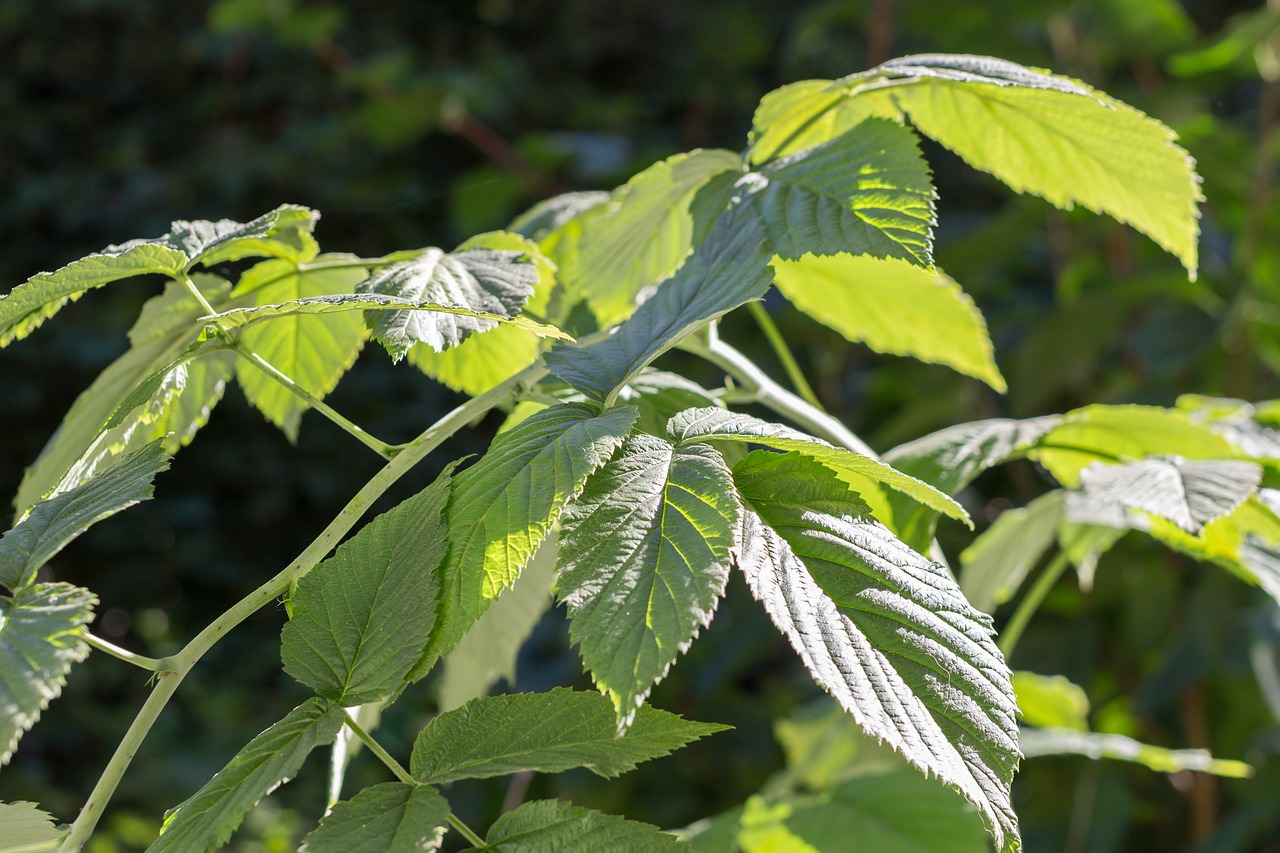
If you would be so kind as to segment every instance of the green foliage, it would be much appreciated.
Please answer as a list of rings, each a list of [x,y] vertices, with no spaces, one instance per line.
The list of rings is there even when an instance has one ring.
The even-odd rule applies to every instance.
[[[0,850],[9,853],[36,853],[40,851],[55,850],[64,834],[54,823],[52,817],[29,802],[16,802],[14,803],[0,803],[0,822],[5,828],[5,837],[0,843]]]
[[[555,801],[534,801],[526,803],[502,816],[493,826],[485,840],[487,847],[505,853],[586,853],[603,849],[652,851],[658,853],[685,849],[675,838],[648,824],[637,822]]]
[[[443,838],[450,810],[447,802],[433,787],[395,782],[367,787],[350,800],[338,803],[320,822],[316,829],[304,839],[299,853],[408,853],[438,849]]]

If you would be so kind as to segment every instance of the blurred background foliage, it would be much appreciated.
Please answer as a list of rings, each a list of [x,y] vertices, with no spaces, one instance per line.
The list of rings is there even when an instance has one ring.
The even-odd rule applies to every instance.
[[[611,188],[655,160],[695,146],[741,148],[758,97],[787,81],[844,75],[908,52],[985,53],[1079,77],[1173,126],[1205,178],[1201,277],[1194,283],[1149,241],[1115,222],[1015,195],[938,147],[927,151],[940,187],[937,258],[984,310],[1010,390],[1006,397],[941,368],[873,354],[804,319],[781,301],[768,303],[826,405],[880,450],[957,421],[1064,411],[1087,402],[1171,404],[1186,391],[1259,400],[1280,396],[1280,206],[1274,194],[1280,76],[1280,4],[1215,0],[989,0],[714,0],[623,4],[593,0],[322,3],[300,0],[8,0],[0,5],[0,280],[7,287],[114,242],[163,233],[172,219],[248,219],[287,201],[319,208],[322,247],[371,255],[426,245],[450,246],[561,190]],[[1015,653],[1013,668],[1066,676],[1086,689],[1093,729],[1252,762],[1254,778],[1230,781],[1069,757],[1029,759],[1014,787],[1028,851],[1280,851],[1280,722],[1259,679],[1275,669],[1280,616],[1260,591],[1133,536],[1104,557],[1090,593],[1066,579],[1055,588]],[[158,499],[88,533],[55,562],[54,572],[101,595],[97,631],[154,657],[174,651],[215,615],[297,553],[379,464],[323,420],[308,418],[294,447],[231,391],[201,436],[158,481]],[[673,828],[740,804],[784,764],[773,721],[800,712],[819,695],[793,653],[736,580],[714,623],[653,695],[657,706],[737,727],[607,784],[583,773],[458,784],[449,796],[462,818],[482,828],[519,798],[556,796]],[[245,742],[305,696],[278,668],[280,610],[262,612],[219,645],[187,680],[128,774],[92,851],[145,848],[166,808],[188,795]],[[0,491],[10,495],[73,399],[123,346],[130,317],[156,288],[140,279],[86,297],[30,339],[0,353]],[[148,689],[142,674],[93,654],[3,772],[3,798],[34,800],[70,821]],[[449,392],[371,347],[330,400],[339,410],[388,440],[406,440],[458,400]],[[301,779],[254,810],[234,850],[288,851],[319,816],[323,772],[316,758]],[[585,684],[558,611],[551,612],[521,655],[516,689]],[[1016,463],[984,476],[965,497],[981,526],[1050,487],[1030,463]],[[430,682],[389,710],[380,732],[398,754],[433,710]],[[484,448],[496,418],[456,440],[424,468]],[[723,333],[776,367],[748,323],[730,317]],[[357,759],[349,785],[384,781],[378,764]],[[939,532],[953,558],[972,538],[956,524]],[[424,469],[396,488],[388,503],[421,488],[436,472]],[[664,365],[718,378],[673,356]]]

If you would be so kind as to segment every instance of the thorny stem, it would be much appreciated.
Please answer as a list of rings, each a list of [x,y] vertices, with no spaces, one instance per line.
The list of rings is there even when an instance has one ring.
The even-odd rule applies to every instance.
[[[777,326],[765,307],[758,301],[748,302],[748,309],[761,329],[799,396],[812,406],[820,410],[825,410],[809,383]]]
[[[1070,563],[1069,554],[1064,551],[1059,551],[1024,596],[1000,635],[998,646],[1007,661],[1010,657],[1029,621]]]
[[[106,653],[126,662],[143,669],[154,672],[164,669],[164,664],[159,660],[134,653],[87,632],[82,635],[86,643],[93,648]]]
[[[293,583],[308,572],[327,555],[364,515],[370,506],[396,481],[458,430],[545,375],[546,369],[538,362],[504,382],[458,406],[401,449],[348,503],[343,509],[303,552],[283,570],[235,604],[211,623],[174,656],[157,661],[157,668],[161,673],[152,692],[117,748],[59,849],[60,853],[77,853],[88,840],[125,771],[157,718],[185,676],[211,647],[235,626],[285,593]]]

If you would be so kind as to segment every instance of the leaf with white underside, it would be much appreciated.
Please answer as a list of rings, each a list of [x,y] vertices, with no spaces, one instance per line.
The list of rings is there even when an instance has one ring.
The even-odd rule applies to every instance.
[[[448,826],[449,804],[433,787],[391,782],[366,787],[351,799],[338,803],[303,840],[298,853],[416,853],[438,850]]]
[[[543,409],[497,437],[486,454],[456,478],[447,510],[449,552],[442,566],[441,608],[428,650],[412,675],[419,678],[438,658],[449,651],[503,589],[514,582],[568,502],[581,489],[588,476],[612,455],[629,431],[637,413],[633,407],[619,407],[600,414],[587,404],[567,403]]]
[[[729,471],[717,451],[700,444],[677,447],[650,435],[629,436],[616,456],[588,480],[582,494],[567,507],[562,518],[557,594],[569,607],[571,636],[598,688],[613,699],[621,728],[626,726],[658,680],[712,618],[727,581],[739,507]]]
[[[4,826],[4,837],[0,839],[0,853],[51,853],[57,849],[67,829],[59,829],[52,816],[30,802],[19,801],[11,803],[0,803],[0,826]]]
[[[367,321],[374,337],[385,346],[394,360],[400,360],[414,344],[423,343],[438,351],[457,345],[470,335],[494,328],[498,318],[515,319],[533,292],[539,275],[536,267],[523,252],[475,249],[449,254],[437,248],[429,248],[411,258],[376,271],[358,287],[359,293],[389,296],[419,305],[450,306],[464,311],[455,313],[427,310],[390,310],[371,313]]]
[[[791,428],[739,413],[715,407],[702,407],[681,412],[671,419],[667,428],[671,440],[681,445],[713,441],[735,441],[761,445],[782,451],[793,451],[814,459],[833,471],[837,475],[866,477],[885,484],[926,506],[972,526],[967,513],[952,499],[926,483],[904,474],[890,466],[853,451],[834,447],[823,440]]]
[[[239,341],[318,399],[324,399],[355,361],[368,334],[360,315],[353,313],[327,313],[323,316],[307,316],[300,303],[315,297],[329,298],[348,293],[366,276],[363,269],[342,268],[301,270],[295,262],[277,259],[263,262],[242,274],[233,296],[248,295],[253,305],[219,315],[219,322],[228,325],[251,325],[240,332]],[[293,392],[243,358],[236,361],[236,379],[249,401],[292,440],[297,438],[299,422],[308,405]],[[323,255],[315,259],[316,263],[349,260],[349,256]],[[290,304],[300,310],[295,315],[287,312]]]
[[[655,826],[554,800],[542,800],[525,803],[500,817],[491,827],[485,839],[487,848],[498,853],[597,853],[601,851],[643,851],[647,853],[678,853],[689,849],[673,836],[660,830]]]
[[[0,595],[0,765],[7,764],[21,736],[37,722],[40,714],[60,693],[71,666],[83,660],[90,650],[83,638],[85,626],[92,620],[97,598],[89,591],[64,583],[43,583],[26,586],[9,596]]]
[[[197,265],[209,266],[250,257],[277,257],[297,262],[308,260],[316,254],[316,244],[311,234],[320,215],[305,207],[286,204],[245,224],[230,220],[208,221],[178,221],[173,223],[169,234],[158,239],[135,241],[125,244],[121,248],[137,245],[163,245],[179,250],[189,259],[187,268]]]
[[[1200,533],[1206,524],[1233,511],[1257,490],[1262,478],[1262,467],[1253,462],[1230,460],[1190,461],[1175,456],[1148,459],[1121,465],[1095,463],[1080,472],[1080,481],[1084,493],[1094,499],[1142,510],[1172,521],[1188,533]]]
[[[439,784],[456,780],[506,775],[525,770],[555,773],[583,766],[601,777],[611,778],[633,769],[637,764],[666,755],[698,739],[729,728],[721,725],[688,721],[674,714],[649,707],[641,710],[632,726],[620,736],[617,732],[614,711],[608,699],[596,693],[555,688],[548,692],[500,695],[473,700],[457,709],[440,714],[419,733],[412,751],[410,773],[420,782]]]
[[[995,363],[993,346],[981,313],[956,282],[938,270],[931,271],[899,259],[847,254],[824,256],[806,254],[795,260],[776,260],[773,264],[777,287],[800,310],[842,334],[847,340],[864,343],[877,352],[910,357],[946,366],[983,381],[1002,394],[1007,387]]]
[[[923,267],[932,265],[933,186],[914,133],[895,121],[871,118],[824,144],[770,163],[760,171],[768,183],[755,200],[774,253],[793,261],[806,253],[825,255],[841,253],[900,259]]]
[[[669,277],[689,255],[694,226],[688,207],[696,191],[718,173],[742,169],[741,156],[731,151],[712,149],[679,154],[650,166],[613,193],[613,198],[607,205],[594,209],[580,219],[575,251],[564,254],[561,275],[566,287],[584,295],[601,325],[608,326],[630,313],[641,290]]]
[[[281,655],[285,671],[323,696],[347,707],[383,700],[398,691],[425,648],[432,631],[439,592],[438,567],[445,553],[444,509],[450,493],[451,465],[429,487],[373,520],[299,581],[291,601],[292,615],[282,631]]]
[[[170,462],[157,441],[123,458],[87,482],[35,505],[29,515],[0,539],[0,584],[13,591],[32,583],[39,568],[93,524],[152,496],[152,481],[157,474],[167,469]]]
[[[772,279],[763,225],[750,209],[751,199],[738,202],[734,209],[720,215],[707,238],[673,276],[665,281],[611,336],[587,345],[557,344],[544,357],[549,370],[592,399],[603,402],[687,334],[731,310],[764,295]],[[744,187],[743,194],[752,191],[752,187]]]
[[[552,602],[551,588],[554,579],[557,549],[556,537],[553,530],[543,541],[512,586],[502,592],[443,660],[441,676],[438,683],[437,704],[440,711],[453,710],[473,698],[484,696],[500,678],[514,685],[517,656],[521,647]]]
[[[733,479],[746,502],[737,559],[752,591],[799,654],[817,683],[829,692],[868,734],[887,742],[923,772],[933,774],[960,791],[982,813],[1001,850],[1017,848],[1017,819],[1010,803],[1010,785],[1018,760],[1016,709],[1007,666],[994,642],[991,619],[970,606],[946,570],[907,548],[884,527],[866,515],[866,508],[828,469],[795,453],[781,455],[756,451],[735,466]]]
[[[332,742],[343,725],[343,709],[322,699],[311,698],[254,738],[220,771],[190,798],[166,813],[160,836],[148,849],[147,853],[202,853],[218,849],[229,839],[249,810],[263,797],[295,775],[311,751]]]
[[[1059,527],[1064,517],[1064,491],[1055,490],[1037,498],[1024,508],[1004,510],[993,524],[978,537],[961,553],[962,572],[959,586],[973,606],[986,613],[994,613],[997,606],[1011,599],[1029,572],[1057,539]]]

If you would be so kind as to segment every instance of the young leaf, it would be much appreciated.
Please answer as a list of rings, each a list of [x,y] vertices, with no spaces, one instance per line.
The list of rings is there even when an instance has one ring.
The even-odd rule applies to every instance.
[[[548,369],[592,399],[603,402],[689,332],[747,302],[764,296],[772,278],[763,227],[746,199],[718,218],[709,237],[672,277],[666,280],[611,336],[587,345],[557,344],[544,356]],[[743,193],[756,191],[750,186],[744,186]]]
[[[643,762],[666,755],[694,741],[729,727],[685,720],[677,715],[648,707],[640,710],[632,727],[621,736],[617,732],[613,708],[604,696],[557,687],[548,692],[502,695],[472,700],[458,709],[440,714],[419,733],[412,751],[410,771],[421,782],[439,784],[460,779],[498,777],[528,769],[551,774],[583,766],[605,779],[615,777]]]
[[[220,848],[230,837],[249,810],[264,796],[294,776],[313,749],[331,743],[343,725],[343,708],[318,698],[311,698],[254,738],[220,771],[190,798],[166,813],[160,836],[148,849],[148,853],[206,853]]]
[[[52,816],[42,810],[34,803],[20,801],[12,803],[0,803],[0,824],[4,829],[4,837],[0,839],[0,853],[53,853],[59,846],[67,830],[58,828]]]
[[[438,706],[441,711],[451,710],[474,698],[486,695],[493,684],[501,678],[514,685],[518,651],[552,603],[551,589],[554,578],[557,550],[556,536],[553,530],[543,541],[512,586],[502,592],[444,659],[438,690]]]
[[[292,616],[283,629],[281,654],[285,672],[341,706],[354,706],[384,699],[398,691],[421,656],[433,629],[439,589],[438,567],[445,554],[444,510],[450,491],[450,466],[430,486],[374,520],[300,580],[292,600]]]
[[[993,524],[970,544],[961,554],[961,562],[964,568],[960,578],[960,588],[972,605],[983,612],[993,613],[997,606],[1012,598],[1029,572],[1056,540],[1058,529],[1064,518],[1064,490],[1054,490],[1035,499],[1024,508],[1004,510]]]
[[[155,240],[136,241],[125,246],[155,244],[179,249],[188,259],[187,268],[197,265],[212,266],[249,257],[276,257],[298,262],[309,260],[316,254],[316,244],[311,235],[319,216],[315,211],[296,205],[283,205],[274,210],[244,224],[229,220],[211,221],[173,222],[169,235]]]
[[[627,316],[634,309],[636,298],[644,289],[670,276],[690,253],[694,224],[688,208],[696,191],[716,174],[743,169],[740,155],[715,148],[675,155],[642,171],[614,193],[614,200],[579,219],[575,251],[561,253],[561,278],[568,288],[584,295],[603,328]]]
[[[420,678],[439,657],[450,650],[499,593],[516,579],[562,511],[566,502],[578,493],[589,474],[603,464],[622,443],[637,415],[633,407],[616,408],[597,415],[595,408],[579,403],[566,403],[544,409],[497,437],[483,458],[456,478],[448,508],[448,555],[442,566],[441,610],[426,654],[411,676]]]
[[[768,182],[756,202],[774,253],[793,261],[808,253],[827,255],[840,253],[902,259],[921,266],[932,266],[933,186],[913,132],[895,121],[871,118],[828,142],[769,164],[761,172]]]
[[[1199,749],[1173,750],[1143,743],[1122,735],[1075,731],[1068,729],[1022,729],[1020,738],[1026,757],[1031,758],[1049,755],[1082,755],[1095,760],[1106,758],[1139,764],[1157,772],[1170,774],[1189,770],[1231,778],[1246,778],[1253,775],[1253,768],[1244,762],[1213,758],[1207,750]]]
[[[649,824],[634,821],[554,800],[540,800],[526,803],[503,815],[492,825],[485,840],[487,848],[502,853],[596,853],[600,851],[644,851],[648,853],[676,853],[689,849],[673,836]]]
[[[449,804],[433,787],[390,782],[366,787],[350,800],[337,803],[313,831],[303,839],[298,853],[416,853],[438,850],[448,826]]]
[[[1008,670],[994,642],[990,618],[972,608],[946,571],[902,545],[887,529],[863,514],[864,508],[848,497],[848,488],[818,463],[793,453],[781,455],[755,451],[734,467],[734,479],[746,502],[737,559],[753,593],[802,658],[817,683],[829,692],[868,734],[888,743],[924,773],[936,775],[979,808],[1001,850],[1017,848],[1017,820],[1010,803],[1010,785],[1018,759],[1016,711]]]
[[[432,247],[411,258],[377,271],[360,285],[360,293],[381,294],[421,303],[449,306],[509,319],[515,318],[531,295],[538,276],[537,268],[521,252],[478,249],[450,254]],[[406,310],[390,310],[371,315],[369,322],[373,336],[386,347],[394,360],[402,358],[414,344],[421,342],[438,351],[457,345],[470,334],[494,328],[497,321],[460,314]]]
[[[711,618],[726,586],[739,509],[730,474],[719,454],[705,445],[675,447],[653,436],[637,435],[628,438],[618,454],[589,479],[580,497],[566,508],[562,521],[557,592],[570,610],[570,634],[598,688],[612,698],[621,728],[625,728],[650,691]]]
[[[1091,498],[1142,510],[1172,521],[1188,533],[1200,533],[1206,524],[1233,511],[1257,490],[1262,478],[1262,467],[1253,462],[1224,460],[1188,461],[1176,456],[1152,459],[1121,465],[1093,464],[1079,472],[1082,490]]]
[[[359,354],[368,333],[359,314],[348,312],[315,317],[288,315],[240,331],[242,343],[319,399],[331,392]],[[267,306],[347,293],[366,276],[362,269],[338,268],[301,271],[296,263],[285,260],[269,260],[255,266],[242,276],[233,294],[247,296],[253,301],[249,313]],[[242,358],[236,362],[236,378],[249,401],[292,440],[296,440],[300,419],[308,406],[291,391]],[[317,257],[317,263],[344,258],[335,254]],[[239,315],[245,319],[262,315]]]
[[[87,482],[36,504],[26,518],[0,539],[0,584],[14,591],[31,583],[38,569],[91,525],[152,496],[152,481],[157,474],[167,469],[170,462],[157,441],[125,457]]]
[[[904,260],[847,254],[820,256],[806,254],[795,260],[775,260],[773,264],[777,286],[796,307],[855,342],[862,342],[877,352],[913,357],[926,362],[941,364],[981,380],[1003,394],[1007,387],[994,361],[993,347],[982,315],[956,282],[938,270],[929,271]]]
[[[84,626],[92,620],[97,598],[87,590],[63,583],[29,585],[15,591],[12,597],[0,595],[0,766],[8,762],[21,736],[37,722],[40,714],[60,693],[71,666],[85,659],[89,649],[82,638]]]
[[[672,440],[681,445],[720,440],[737,441],[763,445],[777,450],[797,452],[821,463],[847,482],[855,476],[866,477],[885,484],[909,496],[922,504],[972,526],[967,513],[953,500],[926,483],[904,474],[885,464],[858,453],[833,446],[822,440],[799,431],[750,416],[713,407],[686,410],[674,416],[668,424],[668,433]]]

